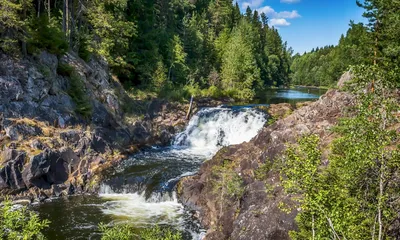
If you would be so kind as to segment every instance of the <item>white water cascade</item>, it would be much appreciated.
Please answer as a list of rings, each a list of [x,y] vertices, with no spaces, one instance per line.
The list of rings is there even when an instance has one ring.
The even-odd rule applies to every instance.
[[[199,240],[204,233],[199,226],[192,228],[191,218],[178,201],[174,188],[179,179],[185,176],[193,174],[197,171],[202,161],[211,158],[221,147],[240,143],[251,140],[265,124],[267,119],[264,113],[255,109],[247,108],[230,108],[218,107],[203,109],[193,116],[184,131],[176,135],[171,147],[151,150],[135,155],[126,161],[118,174],[111,181],[103,183],[100,190],[100,196],[106,201],[102,209],[103,214],[111,215],[118,219],[129,221],[135,225],[143,227],[155,224],[166,224],[189,233],[192,239]]]
[[[264,113],[251,108],[241,108],[234,110],[231,108],[216,107],[218,108],[206,108],[201,110],[194,116],[193,116],[185,130],[176,136],[174,142],[174,146],[187,148],[195,152],[206,154],[207,156],[215,154],[218,149],[224,146],[239,144],[251,140],[266,123],[266,117]]]

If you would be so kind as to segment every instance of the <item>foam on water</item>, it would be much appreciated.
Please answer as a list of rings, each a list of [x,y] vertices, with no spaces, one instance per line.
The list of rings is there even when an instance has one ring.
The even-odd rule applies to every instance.
[[[203,109],[193,116],[185,130],[176,136],[171,147],[164,149],[156,149],[135,155],[123,164],[118,171],[119,177],[113,178],[118,182],[124,181],[122,185],[112,187],[104,183],[100,190],[100,196],[108,201],[102,206],[102,212],[115,218],[125,220],[139,226],[144,226],[156,224],[166,224],[190,232],[192,239],[201,239],[205,231],[193,230],[186,227],[188,220],[184,208],[178,201],[174,188],[175,184],[183,177],[194,174],[201,162],[212,157],[221,147],[240,143],[251,140],[264,125],[267,119],[262,112],[250,108],[236,109],[218,107]],[[141,169],[148,164],[149,169]],[[136,182],[138,178],[143,182]]]
[[[100,192],[101,197],[108,200],[102,209],[103,213],[115,216],[115,217],[125,219],[136,225],[166,224],[178,226],[183,222],[183,206],[178,202],[175,191],[169,194],[154,193],[151,197],[146,199],[143,193],[115,193],[110,186],[102,185]]]
[[[266,123],[266,119],[265,114],[255,109],[246,108],[235,110],[228,108],[216,107],[218,108],[208,108],[200,110],[195,116],[193,116],[185,130],[176,136],[173,145],[176,147],[180,147],[190,151],[190,152],[203,154],[207,156],[211,156],[223,146],[238,144],[251,140]]]

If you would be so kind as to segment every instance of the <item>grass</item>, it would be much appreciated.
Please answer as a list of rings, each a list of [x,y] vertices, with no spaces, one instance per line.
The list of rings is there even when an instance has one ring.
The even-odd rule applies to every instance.
[[[41,129],[44,136],[49,137],[53,136],[55,131],[55,128],[51,126],[44,122],[36,120],[37,119],[21,118],[12,118],[8,119],[11,120],[14,124],[23,125],[27,125],[33,127],[37,127]]]

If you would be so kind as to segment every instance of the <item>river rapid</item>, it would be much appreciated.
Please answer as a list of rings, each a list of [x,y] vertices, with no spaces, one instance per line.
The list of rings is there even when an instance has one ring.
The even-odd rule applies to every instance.
[[[238,144],[251,140],[266,123],[268,119],[266,114],[252,105],[248,106],[221,107],[201,109],[197,114],[193,116],[184,131],[176,135],[170,146],[161,148],[156,146],[142,151],[121,162],[101,185],[99,196],[91,196],[87,195],[50,199],[45,203],[34,206],[41,218],[48,218],[51,222],[50,227],[45,230],[45,234],[48,239],[101,239],[98,229],[98,223],[112,224],[128,223],[138,230],[151,227],[156,224],[174,228],[183,232],[184,239],[200,240],[206,231],[201,228],[193,213],[184,207],[178,200],[175,188],[178,181],[183,177],[195,174],[203,162],[211,158],[223,146]],[[315,99],[319,95],[311,95],[307,91],[302,99]],[[295,97],[299,97],[299,92],[295,92]]]

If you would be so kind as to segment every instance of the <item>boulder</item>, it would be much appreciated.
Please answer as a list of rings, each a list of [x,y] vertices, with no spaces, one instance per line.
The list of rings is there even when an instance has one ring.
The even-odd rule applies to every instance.
[[[3,166],[0,170],[0,191],[7,188],[13,190],[17,190],[24,189],[25,187],[20,170],[23,168],[25,157],[25,153],[12,149],[5,149],[2,154]]]
[[[278,119],[285,117],[289,115],[293,112],[293,108],[291,104],[287,103],[281,103],[277,104],[271,104],[268,109],[268,112],[273,118]]]
[[[342,89],[345,85],[347,83],[351,81],[353,77],[353,76],[350,71],[348,71],[344,73],[339,80],[337,84],[338,89]]]
[[[55,151],[50,149],[46,149],[41,153],[31,158],[28,164],[23,170],[22,175],[24,181],[27,187],[31,187],[34,186],[43,189],[48,189],[54,184],[61,184],[65,182],[68,178],[70,173],[76,169],[79,163],[79,159],[76,155],[72,150],[68,148],[64,148],[59,151]]]

